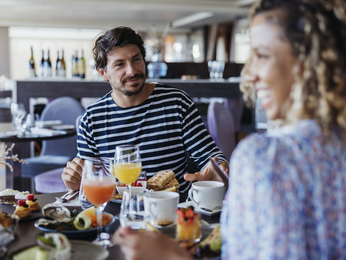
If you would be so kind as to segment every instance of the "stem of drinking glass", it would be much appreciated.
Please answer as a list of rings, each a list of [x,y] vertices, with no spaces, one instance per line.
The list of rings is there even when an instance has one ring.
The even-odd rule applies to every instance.
[[[132,198],[131,189],[131,184],[129,184],[128,186],[127,184],[127,189],[129,193],[130,197],[130,200]]]
[[[102,227],[102,209],[101,211],[102,206],[100,207],[98,207],[96,208],[97,212],[97,222],[98,226],[97,235],[97,239],[95,240],[99,241],[101,240],[100,233],[101,235]]]

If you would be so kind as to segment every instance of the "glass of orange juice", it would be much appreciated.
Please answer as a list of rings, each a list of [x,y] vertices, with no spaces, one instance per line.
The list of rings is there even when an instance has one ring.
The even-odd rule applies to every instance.
[[[120,145],[116,147],[115,156],[113,170],[114,175],[116,176],[118,180],[126,185],[131,199],[131,184],[137,180],[140,175],[142,168],[140,153],[139,146],[137,145]]]
[[[111,241],[106,239],[101,239],[102,223],[102,213],[104,209],[107,204],[111,199],[114,194],[115,190],[115,178],[109,170],[109,167],[106,166],[104,162],[96,160],[95,161],[85,160],[83,168],[82,187],[84,193],[87,200],[96,207],[97,215],[98,230],[98,234],[96,240],[92,242],[99,245],[107,247],[112,245]]]

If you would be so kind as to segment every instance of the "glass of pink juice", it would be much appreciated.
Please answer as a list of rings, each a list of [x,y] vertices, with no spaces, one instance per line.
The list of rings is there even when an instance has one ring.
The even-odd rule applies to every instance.
[[[101,160],[89,161],[91,160],[85,160],[83,169],[82,178],[82,183],[80,193],[84,193],[86,199],[96,207],[98,228],[98,234],[96,239],[92,242],[105,248],[113,245],[109,239],[101,239],[102,223],[102,213],[104,209],[107,204],[111,199],[114,194],[115,190],[115,176],[113,176],[111,171],[110,171],[112,163]]]

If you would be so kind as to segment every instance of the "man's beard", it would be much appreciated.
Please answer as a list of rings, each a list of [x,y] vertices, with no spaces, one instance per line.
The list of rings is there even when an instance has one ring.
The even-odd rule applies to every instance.
[[[145,80],[146,78],[144,74],[137,74],[137,73],[133,76],[131,76],[123,78],[121,82],[121,87],[120,89],[116,89],[125,95],[127,96],[131,96],[139,94],[143,89],[145,84]],[[139,89],[135,91],[131,91],[126,89],[125,86],[126,82],[133,79],[143,79],[143,82]],[[140,83],[135,83],[138,84]]]

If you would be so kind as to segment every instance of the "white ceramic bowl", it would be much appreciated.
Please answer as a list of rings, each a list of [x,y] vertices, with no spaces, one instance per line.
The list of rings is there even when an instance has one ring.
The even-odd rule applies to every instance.
[[[131,194],[134,195],[138,195],[136,194],[140,195],[143,194],[145,189],[146,189],[147,184],[146,181],[139,181],[141,182],[143,186],[142,187],[138,187],[132,186],[131,189]],[[118,186],[122,184],[121,182],[118,182],[116,186],[116,188],[119,194],[122,195],[123,195],[123,192],[127,190],[127,189],[126,185],[125,187]]]

